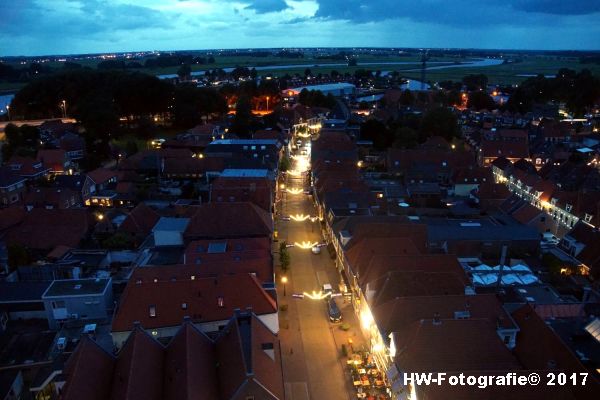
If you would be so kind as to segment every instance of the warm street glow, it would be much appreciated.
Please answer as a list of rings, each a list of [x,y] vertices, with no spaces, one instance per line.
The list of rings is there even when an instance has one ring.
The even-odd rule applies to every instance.
[[[299,194],[303,193],[303,189],[294,188],[290,189],[288,187],[287,191],[288,193],[293,194]]]
[[[330,293],[323,293],[322,291],[316,292],[317,291],[312,291],[312,294],[305,292],[303,293],[305,297],[307,297],[313,300],[322,300],[330,296]]]
[[[288,282],[288,278],[285,276],[284,275],[281,279],[281,281],[284,285],[285,284]]]
[[[310,216],[308,215],[301,214],[298,214],[294,215],[290,215],[290,218],[295,221],[300,222],[304,221],[310,218]]]
[[[363,309],[360,314],[360,317],[362,325],[364,329],[369,329],[374,320],[370,310],[365,310]]]
[[[298,247],[304,249],[311,249],[315,246],[318,245],[318,242],[303,241],[300,243],[296,242],[294,243],[295,247]]]

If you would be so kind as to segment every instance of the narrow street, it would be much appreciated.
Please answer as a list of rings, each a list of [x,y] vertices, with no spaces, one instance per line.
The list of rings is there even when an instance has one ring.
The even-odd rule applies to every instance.
[[[326,247],[322,247],[320,254],[312,254],[311,245],[323,242],[319,222],[310,220],[298,221],[281,217],[294,216],[315,216],[316,212],[311,196],[301,192],[294,195],[294,189],[308,189],[308,184],[304,174],[294,176],[287,174],[282,191],[282,202],[280,207],[280,218],[276,221],[279,242],[285,241],[289,244],[312,244],[307,246],[295,246],[288,249],[291,260],[291,266],[285,275],[287,279],[285,296],[283,295],[282,274],[280,270],[277,277],[280,305],[288,305],[287,311],[280,311],[280,334],[283,358],[284,380],[287,400],[322,399],[349,399],[357,397],[352,387],[341,349],[342,343],[348,345],[350,337],[355,348],[363,342],[358,323],[350,304],[341,297],[337,297],[336,301],[343,316],[343,322],[350,326],[349,331],[342,331],[340,327],[341,323],[330,323],[328,315],[326,301],[322,299],[296,298],[293,294],[320,292],[323,284],[330,283],[338,292],[339,275],[329,254]],[[293,169],[300,162],[296,159],[293,163]],[[278,251],[279,243],[275,243],[274,250]],[[274,259],[278,263],[278,253]]]

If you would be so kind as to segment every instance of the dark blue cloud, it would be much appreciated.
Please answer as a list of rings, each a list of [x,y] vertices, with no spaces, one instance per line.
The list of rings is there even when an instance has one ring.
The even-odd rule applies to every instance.
[[[283,0],[253,0],[245,9],[251,9],[259,13],[263,13],[276,12],[284,10],[288,8],[287,3]]]
[[[494,0],[426,0],[422,1],[404,0],[318,0],[319,7],[316,16],[330,19],[340,19],[362,23],[405,18],[418,22],[428,22],[459,26],[472,26],[525,23],[534,21],[543,23],[544,15],[548,18],[569,15],[586,15],[595,13],[600,11],[600,0],[508,0],[501,2]]]

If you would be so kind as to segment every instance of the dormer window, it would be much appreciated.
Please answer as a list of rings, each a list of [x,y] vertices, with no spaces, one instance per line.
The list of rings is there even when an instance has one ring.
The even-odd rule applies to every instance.
[[[154,305],[150,305],[149,308],[149,317],[154,318],[157,316],[156,310],[156,306]]]
[[[220,308],[224,307],[224,297],[220,296],[217,299],[217,303]]]
[[[594,216],[586,213],[584,217],[584,221],[588,223],[592,220],[593,217]]]
[[[571,212],[572,208],[572,205],[571,204],[567,204],[565,208],[566,212]]]

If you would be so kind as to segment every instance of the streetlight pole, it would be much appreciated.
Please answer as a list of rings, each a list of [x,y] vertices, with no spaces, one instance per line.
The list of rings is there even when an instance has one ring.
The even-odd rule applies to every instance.
[[[63,112],[63,118],[66,118],[66,100],[63,99],[61,103],[62,108]]]
[[[270,97],[268,96],[266,96],[266,108],[267,110],[266,109],[267,113],[269,109],[269,101]]]
[[[8,120],[10,121],[11,117],[10,119],[10,105],[6,105],[7,115]]]

